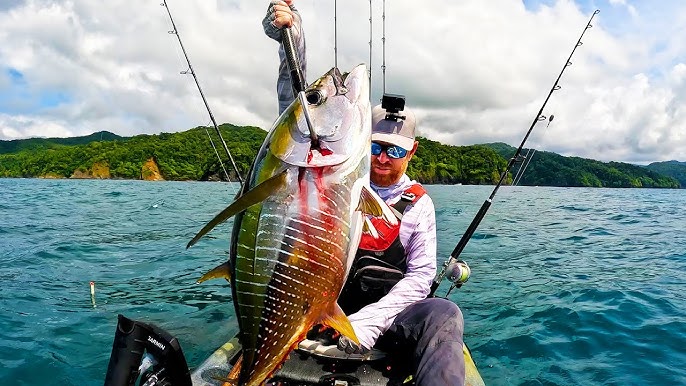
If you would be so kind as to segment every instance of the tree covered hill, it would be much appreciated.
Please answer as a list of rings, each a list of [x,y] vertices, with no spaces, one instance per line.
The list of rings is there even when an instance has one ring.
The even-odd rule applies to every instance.
[[[16,140],[0,140],[0,154],[13,153],[23,150],[36,149],[45,149],[58,147],[64,145],[77,145],[88,144],[95,141],[107,141],[122,140],[126,138],[107,131],[100,131],[86,136],[63,138],[35,138]]]
[[[682,187],[686,187],[686,162],[681,162],[673,160],[672,161],[658,162],[652,163],[646,166],[646,168],[654,172],[674,178],[679,181]]]
[[[99,132],[85,137],[67,138],[32,139],[0,142],[0,177],[99,178],[141,179],[146,177],[146,165],[152,163],[165,180],[201,180],[226,179],[208,138],[208,132],[212,137],[231,179],[236,180],[235,172],[226,157],[213,129],[198,127],[183,132],[123,137],[107,132]],[[608,163],[576,157],[566,157],[553,153],[539,151],[534,155],[519,184],[545,186],[634,187],[678,188],[686,185],[668,172],[650,169],[666,166],[652,164],[648,168],[614,161]],[[466,146],[451,146],[419,137],[420,146],[408,169],[408,175],[423,183],[450,184],[495,184],[516,149],[504,143]],[[257,127],[222,124],[220,129],[242,176],[246,175],[258,150],[266,135],[265,131]],[[685,163],[667,164],[674,171],[686,171]],[[510,182],[520,166],[516,164],[506,182]]]
[[[539,186],[599,187],[624,188],[679,188],[683,185],[675,178],[645,168],[641,166],[618,162],[610,162],[606,163],[594,160],[577,157],[567,157],[554,153],[536,150],[518,185]],[[503,143],[493,143],[486,145],[508,160],[516,153],[516,148]],[[513,175],[517,173],[520,165],[515,165],[512,171]],[[521,154],[526,156],[528,149],[524,149]]]
[[[423,183],[440,184],[452,184],[459,183],[476,185],[481,184],[496,184],[507,165],[507,161],[491,148],[482,145],[460,146],[445,145],[422,137],[418,137],[419,145],[416,153],[409,165],[407,172],[409,176]]]
[[[107,178],[136,179],[142,178],[142,166],[149,160],[153,160],[166,180],[202,180],[220,172],[221,168],[209,141],[207,131],[201,126],[184,132],[174,133],[162,133],[158,135],[141,135],[109,141],[94,140],[86,144],[69,146],[65,145],[53,145],[6,154],[0,154],[0,177],[35,177],[68,178],[80,172],[87,174],[92,173],[95,168],[108,168]],[[220,129],[242,174],[247,172],[257,148],[267,134],[257,127],[241,127],[225,124]],[[211,130],[219,151],[223,151]],[[227,161],[227,171],[233,171]]]
[[[151,161],[159,168],[159,173],[165,180],[203,180],[224,178],[224,174],[208,139],[208,131],[202,126],[184,132],[143,135],[99,141],[99,135],[82,137],[81,142],[90,137],[91,143],[70,146],[51,139],[42,140],[40,147],[16,144],[20,151],[0,155],[0,177],[35,177],[64,178],[75,177],[136,179],[145,178],[145,165]],[[448,146],[419,137],[421,144],[407,174],[425,183],[435,183],[494,184],[506,166],[506,161],[491,149],[483,146],[472,146],[460,147]],[[252,126],[241,127],[225,124],[220,126],[220,130],[236,162],[241,176],[245,176],[266,135],[264,130]],[[213,130],[209,131],[232,179],[236,181],[236,176]],[[38,143],[31,138],[28,143]]]

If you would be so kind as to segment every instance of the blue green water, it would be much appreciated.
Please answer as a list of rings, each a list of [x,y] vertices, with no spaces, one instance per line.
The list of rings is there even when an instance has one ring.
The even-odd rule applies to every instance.
[[[686,232],[686,190],[625,190],[504,187],[499,192],[492,207],[463,254],[473,270],[469,283],[449,296],[463,309],[466,323],[465,340],[469,344],[486,385],[686,385]],[[0,179],[0,385],[100,385],[104,380],[118,314],[159,325],[179,338],[191,367],[199,365],[205,357],[237,331],[228,287],[221,280],[195,286],[195,278],[226,259],[229,227],[224,225],[187,252],[184,245],[206,221],[227,205],[236,190],[236,184],[168,182]],[[428,186],[437,210],[440,261],[450,253],[492,187],[480,186]],[[89,281],[96,282],[95,307],[90,298]]]

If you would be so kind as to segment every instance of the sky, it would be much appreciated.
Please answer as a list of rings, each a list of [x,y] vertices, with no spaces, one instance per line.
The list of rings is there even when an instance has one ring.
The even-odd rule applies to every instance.
[[[308,81],[313,81],[336,64],[343,72],[362,62],[372,69],[372,100],[377,103],[384,92],[407,95],[407,104],[417,115],[419,136],[458,146],[502,141],[516,147],[521,143],[595,9],[599,10],[568,65],[542,114],[555,119],[537,123],[525,147],[604,161],[619,161],[641,164],[670,160],[686,161],[686,28],[686,3],[682,0],[388,0],[385,6],[385,48],[382,42],[383,0],[370,0],[330,0],[294,0],[302,16],[307,41]],[[132,2],[125,0],[1,0],[0,13],[0,140],[40,137],[72,137],[105,130],[124,136],[182,131],[211,122],[192,77],[180,73],[188,68],[161,0]],[[217,122],[270,128],[277,116],[276,81],[278,64],[277,43],[264,35],[261,24],[269,2],[265,0],[166,0],[200,84]],[[372,23],[370,56],[370,7]]]

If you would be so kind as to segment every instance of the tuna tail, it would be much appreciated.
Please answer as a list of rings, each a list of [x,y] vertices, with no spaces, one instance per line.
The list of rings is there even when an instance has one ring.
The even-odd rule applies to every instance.
[[[337,303],[333,303],[333,309],[328,313],[321,319],[320,323],[328,326],[333,328],[353,341],[357,344],[361,344],[358,339],[350,322],[345,314]]]
[[[286,182],[287,170],[284,171],[266,180],[241,196],[232,203],[215,217],[199,231],[197,235],[187,244],[187,249],[192,246],[202,237],[210,231],[216,226],[222,223],[231,217],[253,205],[263,201],[275,191],[285,186]]]
[[[221,386],[234,386],[238,385],[238,378],[241,371],[243,361],[244,357],[242,353],[225,379],[217,379],[224,382]]]

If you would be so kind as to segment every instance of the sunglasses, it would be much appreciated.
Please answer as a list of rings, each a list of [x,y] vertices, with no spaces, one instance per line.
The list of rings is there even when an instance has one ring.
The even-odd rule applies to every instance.
[[[371,148],[371,154],[376,156],[380,155],[382,151],[386,151],[385,152],[389,158],[396,159],[404,158],[407,154],[408,150],[396,145],[382,145],[372,141]]]

